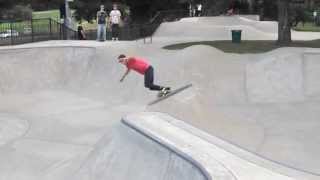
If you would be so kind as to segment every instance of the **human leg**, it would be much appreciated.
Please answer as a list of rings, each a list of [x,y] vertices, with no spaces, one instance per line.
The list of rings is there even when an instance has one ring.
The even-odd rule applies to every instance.
[[[119,39],[120,29],[119,24],[116,24],[115,33],[115,37],[117,41]]]
[[[104,23],[102,27],[102,32],[103,36],[101,37],[103,37],[103,41],[106,41],[106,26]]]
[[[117,24],[113,24],[112,27],[112,39],[114,40],[118,40],[119,32],[119,25]]]
[[[147,70],[144,76],[145,83],[145,87],[150,89],[151,90],[156,91],[160,91],[165,87],[162,87],[158,85],[156,85],[153,83],[154,79],[154,73],[153,68],[151,65]]]
[[[100,41],[101,39],[101,31],[100,24],[98,24],[97,33],[97,41]]]

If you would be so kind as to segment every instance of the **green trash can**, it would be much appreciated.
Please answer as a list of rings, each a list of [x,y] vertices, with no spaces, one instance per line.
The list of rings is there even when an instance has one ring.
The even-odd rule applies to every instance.
[[[232,42],[235,43],[241,43],[241,36],[242,30],[231,30],[232,34]]]

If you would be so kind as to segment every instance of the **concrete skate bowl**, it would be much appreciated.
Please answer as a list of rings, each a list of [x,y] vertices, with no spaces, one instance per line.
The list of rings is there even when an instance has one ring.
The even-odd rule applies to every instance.
[[[196,41],[231,40],[232,37],[231,32],[233,30],[242,30],[242,40],[277,40],[278,23],[274,21],[260,21],[249,18],[245,16],[220,16],[216,17],[185,18],[179,21],[175,22],[170,22],[162,23],[153,36],[155,41],[170,41],[171,43],[175,41],[181,42]],[[319,39],[320,33],[316,32],[301,32],[292,30],[292,40],[314,40]]]
[[[192,59],[198,63],[185,63],[184,68],[190,70],[188,76],[194,83],[193,93],[186,93],[187,99],[193,97],[192,104],[186,103],[176,103],[185,101],[179,97],[173,98],[160,104],[153,110],[158,111],[165,109],[167,113],[213,135],[262,158],[291,170],[282,173],[291,175],[299,172],[305,175],[295,177],[299,179],[319,179],[319,159],[314,159],[319,149],[319,141],[316,128],[320,125],[317,119],[319,115],[318,104],[319,93],[316,78],[319,71],[318,61],[319,51],[314,49],[285,48],[259,55],[245,55],[225,54],[206,47],[197,46],[186,49],[179,55],[178,59]],[[267,167],[268,162],[261,166]],[[257,158],[254,162],[260,162]],[[273,163],[270,168],[274,169]]]
[[[179,21],[175,22],[162,23],[154,35],[154,37],[160,39],[169,38],[169,37],[173,40],[177,39],[186,41],[187,40],[195,39],[200,40],[231,40],[231,30],[242,30],[242,39],[249,40],[275,40],[277,36],[277,22],[265,21],[261,21],[251,20],[247,18],[239,16],[222,16],[220,17],[212,17],[190,18],[184,18]]]
[[[318,86],[316,79],[319,72],[317,62],[319,51],[307,49],[282,49],[260,55],[242,55],[226,54],[208,46],[197,46],[178,51],[162,50],[148,46],[136,46],[126,43],[119,43],[112,46],[92,47],[51,47],[8,49],[1,49],[0,81],[1,99],[1,153],[0,176],[6,179],[117,179],[274,179],[319,179],[319,160],[316,155],[319,150],[319,137],[316,130],[319,126]],[[133,72],[123,84],[118,82],[124,70],[114,59],[121,53],[125,53],[147,57],[156,68],[156,82],[176,87],[193,82],[193,87],[151,107],[145,105],[155,98],[155,93],[146,90],[143,86],[143,79]]]

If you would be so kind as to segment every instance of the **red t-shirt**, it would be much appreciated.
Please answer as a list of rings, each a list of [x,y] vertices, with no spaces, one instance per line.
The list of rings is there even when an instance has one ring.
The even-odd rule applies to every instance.
[[[127,66],[128,69],[130,69],[134,70],[139,73],[143,75],[144,75],[146,71],[149,67],[150,66],[145,59],[140,58],[136,57],[130,57],[126,66]]]

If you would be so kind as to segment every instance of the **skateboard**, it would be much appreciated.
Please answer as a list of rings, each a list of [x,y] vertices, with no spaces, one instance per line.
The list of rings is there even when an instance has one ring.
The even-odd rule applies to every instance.
[[[186,85],[174,90],[172,90],[168,93],[162,94],[164,95],[157,98],[157,99],[152,101],[147,105],[150,105],[148,106],[153,105],[172,96],[192,86],[192,84],[188,84]]]

